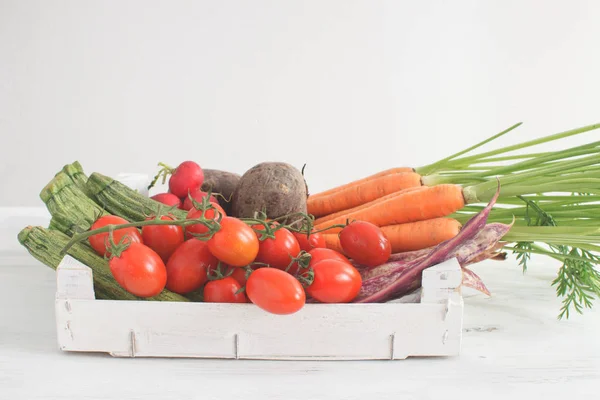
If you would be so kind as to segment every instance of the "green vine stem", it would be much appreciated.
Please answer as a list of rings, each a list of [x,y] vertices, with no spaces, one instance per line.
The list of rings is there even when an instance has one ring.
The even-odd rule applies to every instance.
[[[300,233],[307,234],[308,238],[312,234],[324,232],[334,228],[342,228],[346,227],[349,223],[343,224],[335,224],[319,230],[314,230],[314,216],[306,213],[300,212],[285,215],[274,219],[274,221],[289,219],[296,217],[301,217],[288,225],[282,225],[290,231]],[[300,228],[296,228],[295,225],[299,222],[303,222]]]
[[[301,283],[304,288],[309,287],[314,281],[314,272],[312,268],[309,268],[296,276],[296,279]]]
[[[214,269],[210,269],[207,274],[208,281],[209,280],[216,280],[223,279],[232,275],[234,270],[234,267],[229,267],[228,265],[225,269],[222,264],[220,260],[217,265]]]
[[[131,243],[131,239],[128,235],[124,235],[118,243],[114,243],[114,229],[111,227],[108,232],[108,238],[107,238],[109,249],[108,253],[105,255],[105,259],[109,260],[115,257],[120,257],[123,252],[129,247]]]
[[[74,235],[64,248],[61,251],[60,255],[65,255],[69,248],[74,244],[97,234],[109,232],[120,229],[132,227],[140,227],[154,225],[176,225],[184,227],[197,224],[204,224],[209,230],[207,233],[195,236],[201,240],[209,240],[220,228],[220,224],[217,220],[202,218],[179,220],[158,220],[154,219],[134,222],[123,224],[112,224],[99,228]]]
[[[289,272],[290,268],[296,263],[298,264],[299,270],[299,271],[303,270],[307,270],[309,268],[312,257],[309,253],[303,250],[301,250],[299,254],[295,257],[292,257],[290,262],[288,266],[286,267],[285,272]]]
[[[165,184],[166,180],[167,177],[173,173],[175,169],[164,163],[160,162],[158,164],[159,167],[162,167],[155,176],[147,188],[148,190],[155,186],[156,183],[160,178],[162,175],[162,184]]]
[[[209,196],[206,196],[201,203],[195,202],[203,212],[199,218],[181,219],[163,220],[158,215],[162,215],[160,206],[156,213],[158,217],[122,224],[112,224],[99,228],[75,234],[67,244],[61,251],[61,256],[65,255],[70,247],[74,244],[89,238],[94,235],[108,232],[110,237],[112,231],[125,228],[134,227],[140,228],[145,226],[158,225],[175,225],[185,227],[197,224],[202,224],[208,228],[207,232],[199,234],[190,234],[194,237],[200,240],[209,240],[216,233],[220,230],[223,216],[210,202]],[[265,240],[268,238],[275,238],[274,234],[277,230],[285,228],[293,232],[308,233],[313,234],[322,232],[337,227],[344,228],[348,224],[338,224],[332,225],[321,230],[312,231],[312,222],[314,217],[305,213],[294,213],[282,216],[270,221],[258,218],[239,218],[248,225],[263,225],[264,230],[259,240]],[[302,228],[296,228],[291,225],[280,224],[276,221],[292,217],[293,216],[301,216],[306,223]],[[206,210],[213,208],[218,215],[217,219],[208,218],[204,217]],[[307,232],[304,227],[311,228]]]

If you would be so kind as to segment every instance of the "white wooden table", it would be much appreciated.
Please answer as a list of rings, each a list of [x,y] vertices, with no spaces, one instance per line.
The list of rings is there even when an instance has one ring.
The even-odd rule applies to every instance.
[[[524,276],[514,261],[481,263],[473,268],[484,280],[494,295],[490,298],[477,294],[465,294],[465,320],[462,353],[459,357],[434,359],[425,358],[391,361],[347,362],[213,360],[191,359],[123,359],[101,354],[75,354],[62,352],[57,348],[54,315],[55,273],[32,258],[16,243],[16,233],[27,224],[44,224],[46,219],[45,213],[35,209],[0,209],[0,365],[0,399],[180,399],[184,398],[221,399],[243,398],[248,399],[424,399],[491,399],[562,398],[586,395],[591,399],[597,398],[600,385],[600,313],[596,310],[587,311],[583,316],[575,315],[569,320],[558,321],[556,317],[560,304],[550,284],[557,266],[542,258],[535,261]]]

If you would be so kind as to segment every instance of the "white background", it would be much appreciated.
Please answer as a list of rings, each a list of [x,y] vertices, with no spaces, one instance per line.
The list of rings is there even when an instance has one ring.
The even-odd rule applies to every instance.
[[[568,321],[555,320],[561,303],[550,284],[556,273],[546,258],[536,258],[524,276],[516,263],[485,262],[473,267],[493,293],[491,299],[480,295],[465,299],[464,341],[461,357],[450,359],[412,359],[399,362],[230,362],[226,360],[114,359],[106,355],[63,354],[57,347],[54,308],[56,274],[27,255],[14,238],[23,225],[46,225],[39,210],[1,208],[5,206],[41,206],[39,191],[63,165],[79,159],[86,170],[113,175],[124,171],[154,174],[158,160],[174,164],[190,158],[207,167],[227,169],[241,173],[259,161],[280,160],[307,167],[306,175],[312,193],[393,166],[418,166],[433,162],[522,120],[525,124],[501,143],[512,143],[600,121],[600,1],[462,1],[94,1],[58,1],[0,0],[0,259],[0,399],[179,399],[183,398],[308,399],[318,398],[463,399],[483,394],[484,399],[596,397],[600,358],[598,306]],[[600,131],[567,142],[598,140]]]
[[[419,166],[435,161],[522,120],[525,124],[506,141],[513,142],[598,122],[600,83],[600,2],[596,1],[167,1],[0,1],[0,175],[3,179],[0,206],[42,205],[37,193],[62,165],[79,159],[87,172],[97,171],[111,175],[124,171],[154,174],[158,160],[174,164],[190,158],[205,167],[227,169],[241,173],[258,162],[269,160],[287,161],[299,167],[307,163],[306,175],[311,193],[393,166]]]

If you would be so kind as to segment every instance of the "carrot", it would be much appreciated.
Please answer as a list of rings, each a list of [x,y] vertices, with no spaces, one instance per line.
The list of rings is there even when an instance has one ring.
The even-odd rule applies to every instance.
[[[441,217],[409,223],[384,226],[380,228],[390,242],[392,247],[392,252],[396,253],[423,249],[437,245],[456,236],[459,232],[462,226],[459,221],[452,218]]]
[[[307,208],[308,212],[316,217],[319,217],[358,206],[369,202],[386,195],[408,188],[421,186],[421,176],[413,172],[404,172],[378,177],[368,181],[342,189],[332,194],[315,198],[308,197]]]
[[[346,184],[309,196],[315,200],[316,198],[329,195],[350,187],[358,185],[382,176],[385,176],[398,173],[410,172],[414,172],[414,169],[409,167],[402,167],[398,168],[393,168],[386,170],[380,172],[364,178],[356,180]]]
[[[339,237],[337,233],[335,234],[327,234],[321,235],[324,237],[327,249],[328,248],[334,250],[342,254],[344,254],[344,252],[340,243]]]
[[[375,204],[380,202],[384,202],[394,197],[411,191],[422,190],[427,187],[421,186],[419,187],[414,187],[406,189],[396,192],[390,194],[379,198],[375,200],[350,209],[344,210],[331,214],[319,218],[314,221],[314,225],[320,225],[324,223],[337,218],[360,210],[371,206]]]
[[[325,233],[335,233],[341,231],[341,228],[326,228],[338,224],[345,224],[347,219],[351,220],[360,220],[370,222],[378,226],[392,225],[425,220],[434,218],[447,216],[461,209],[466,203],[461,186],[449,184],[442,184],[432,187],[427,187],[422,190],[415,190],[395,196],[391,196],[388,200],[381,202],[376,202],[370,206],[336,218],[315,226],[316,230],[321,230]]]

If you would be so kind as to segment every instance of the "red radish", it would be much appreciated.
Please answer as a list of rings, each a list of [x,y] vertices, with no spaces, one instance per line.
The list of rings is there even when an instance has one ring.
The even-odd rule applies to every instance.
[[[191,192],[190,193],[192,197],[196,202],[201,203],[203,199],[204,198],[209,194],[205,192],[200,190],[196,190]],[[193,207],[193,203],[189,196],[187,196],[184,201],[183,204],[182,209],[188,211],[195,207]],[[210,200],[211,203],[219,205],[219,204],[215,196],[211,195]]]
[[[187,197],[188,193],[199,190],[204,181],[204,174],[202,168],[196,163],[192,161],[183,161],[178,167],[171,171],[172,174],[169,180],[169,188],[171,193],[172,193],[181,199]]]
[[[161,193],[153,196],[151,196],[151,199],[155,200],[168,206],[176,206],[181,209],[182,204],[180,199],[175,195],[171,193]]]

